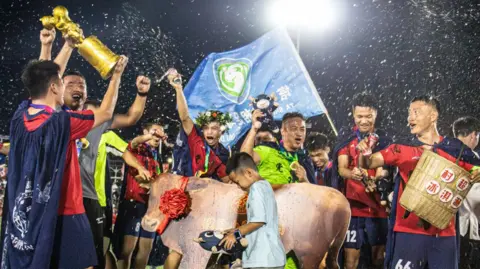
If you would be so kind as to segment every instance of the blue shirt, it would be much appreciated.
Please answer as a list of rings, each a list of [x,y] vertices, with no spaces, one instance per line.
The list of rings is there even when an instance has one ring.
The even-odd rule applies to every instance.
[[[266,180],[260,180],[250,186],[249,195],[247,202],[247,219],[248,223],[255,222],[262,222],[266,224],[261,227],[252,233],[245,235],[248,242],[248,247],[243,253],[242,268],[271,267],[280,267],[285,265],[286,260],[285,251],[280,237],[278,220],[277,205],[272,187]]]

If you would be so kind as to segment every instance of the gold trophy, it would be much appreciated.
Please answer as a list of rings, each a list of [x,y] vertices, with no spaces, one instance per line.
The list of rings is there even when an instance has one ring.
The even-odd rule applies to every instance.
[[[72,22],[69,17],[68,10],[62,6],[56,6],[53,11],[53,16],[43,16],[40,20],[46,29],[50,29],[55,28],[62,32],[63,35],[67,35],[73,39],[80,55],[92,65],[100,74],[103,79],[107,79],[110,77],[115,66],[120,57],[107,48],[96,36],[90,36],[85,38],[78,24]]]

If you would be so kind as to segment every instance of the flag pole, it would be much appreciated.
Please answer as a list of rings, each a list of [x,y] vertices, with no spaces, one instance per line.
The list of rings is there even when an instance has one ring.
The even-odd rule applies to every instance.
[[[287,31],[284,28],[284,32],[290,40],[290,44],[293,49],[297,51],[296,52],[295,54],[298,62],[303,71],[307,74],[306,78],[308,81],[310,85],[311,89],[315,89],[316,90],[312,90],[315,97],[316,97],[317,101],[321,106],[326,116],[331,127],[333,132],[334,132],[335,136],[338,136],[338,132],[334,125],[332,120],[322,100],[319,95],[317,90],[313,83],[313,82],[308,74],[308,73],[304,64],[303,63],[299,54],[300,42],[300,29],[298,30],[297,35],[297,47],[294,46],[292,40],[289,36]]]

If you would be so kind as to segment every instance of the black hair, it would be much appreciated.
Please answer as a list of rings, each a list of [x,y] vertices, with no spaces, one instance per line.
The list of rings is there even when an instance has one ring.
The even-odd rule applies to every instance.
[[[304,122],[305,120],[305,119],[303,115],[301,113],[297,112],[291,112],[284,114],[284,115],[282,119],[282,124],[286,122],[288,120],[294,118],[299,118],[303,120]]]
[[[101,101],[96,99],[90,99],[85,102],[84,107],[91,106],[92,106],[97,108],[101,106]]]
[[[254,169],[252,170],[258,171],[255,163],[253,159],[248,153],[242,152],[238,152],[233,155],[228,161],[226,167],[226,171],[228,176],[232,171],[236,173],[240,170],[247,168]]]
[[[257,133],[262,132],[268,132],[273,136],[275,136],[273,132],[266,124],[262,124],[262,126],[258,129]]]
[[[362,92],[355,95],[354,96],[352,100],[352,109],[355,109],[355,107],[366,107],[371,108],[376,110],[378,109],[377,104],[377,102],[374,96],[366,92]]]
[[[25,87],[28,91],[32,99],[37,99],[43,97],[47,94],[49,86],[52,82],[57,82],[59,79],[60,66],[53,61],[33,60],[28,63],[24,69],[21,78],[23,83]]]
[[[142,123],[142,129],[146,130],[150,130],[153,125],[158,125],[163,127],[163,122],[162,124],[161,120],[153,118],[149,118],[143,125]]]
[[[326,135],[322,133],[314,133],[310,135],[309,135],[306,142],[306,147],[309,152],[315,151],[318,150],[323,150],[327,148],[328,146],[328,139]]]
[[[425,103],[429,105],[437,111],[439,115],[441,114],[440,103],[438,99],[432,96],[424,95],[420,96],[418,96],[413,98],[410,103],[412,103],[420,101]]]
[[[78,76],[82,78],[82,79],[86,81],[86,79],[84,75],[80,72],[76,70],[69,70],[64,73],[63,78],[67,77],[68,76]]]
[[[470,116],[465,116],[467,117],[462,117],[456,120],[453,124],[453,132],[455,137],[462,136],[467,136],[474,132],[480,132],[480,122],[479,120],[475,118]]]

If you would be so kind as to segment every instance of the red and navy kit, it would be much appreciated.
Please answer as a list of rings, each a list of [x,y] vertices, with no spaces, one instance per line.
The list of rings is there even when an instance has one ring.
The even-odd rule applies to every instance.
[[[405,218],[405,209],[399,204],[400,198],[411,174],[415,168],[424,150],[420,145],[413,145],[393,144],[380,152],[386,165],[393,165],[399,168],[399,177],[396,183],[391,219],[392,229],[392,233],[389,233],[389,241],[386,254],[386,264],[391,268],[424,268],[428,264],[429,268],[450,269],[458,269],[457,242],[454,217],[446,229],[441,230],[431,225],[427,226],[423,225],[419,218],[412,212]],[[449,154],[460,151],[461,143],[458,145],[458,149],[454,148],[454,144],[451,139],[441,138],[441,142],[434,145],[435,152],[441,156],[453,162],[457,160]],[[469,171],[472,169],[472,165],[464,161],[459,161],[458,165]]]
[[[329,186],[330,178],[331,170],[332,166],[332,162],[330,160],[324,170],[319,169],[319,168],[315,170],[316,176],[317,184],[323,186]]]
[[[353,218],[354,217],[383,218],[387,218],[387,213],[384,207],[380,205],[380,194],[376,192],[373,194],[365,192],[365,187],[361,181],[350,179],[346,179],[345,188],[345,194],[350,203]],[[359,152],[356,148],[359,142],[358,138],[352,140],[348,145],[339,151],[338,156],[344,155],[348,156],[349,164],[348,168],[351,169],[358,166]],[[374,177],[376,173],[376,169],[369,169],[367,170],[369,177]]]
[[[7,206],[4,210],[6,238],[0,242],[5,243],[2,263],[9,268],[85,268],[97,264],[93,241],[88,222],[84,213],[79,165],[76,153],[75,140],[85,136],[95,123],[92,111],[74,112],[61,111],[57,112],[46,106],[25,101],[19,107],[12,118],[10,131],[11,145],[7,192]],[[28,112],[30,106],[41,110],[33,115]]]
[[[85,212],[83,204],[82,189],[77,151],[76,140],[86,136],[93,126],[94,122],[94,116],[91,110],[80,111],[80,112],[69,111],[65,112],[70,114],[70,140],[65,158],[66,160],[62,183],[62,192],[59,204],[58,215],[70,215],[81,214]],[[24,120],[25,126],[28,131],[34,131],[44,123],[52,114],[44,110],[34,115],[24,114]]]
[[[155,238],[155,233],[146,231],[141,226],[141,221],[146,213],[148,206],[149,190],[140,186],[134,177],[138,175],[138,171],[132,167],[128,167],[125,176],[125,180],[122,192],[124,194],[124,198],[120,201],[114,232],[114,250],[117,255],[121,254],[123,242],[123,237],[126,235],[151,239]],[[139,164],[140,164],[149,171],[153,178],[162,173],[162,163],[159,152],[147,144],[140,144],[135,148],[133,148],[131,142],[130,142],[127,148],[136,158]]]
[[[131,152],[136,158],[139,164],[140,164],[149,171],[153,178],[157,176],[161,174],[162,170],[160,158],[159,154],[157,150],[152,148],[146,144],[139,144],[136,148],[132,148],[131,141],[128,145],[127,150]],[[128,167],[126,179],[126,184],[125,200],[133,200],[145,204],[148,202],[148,189],[142,188],[139,183],[134,178],[138,175],[138,171],[132,167]]]
[[[379,152],[382,154],[385,165],[392,165],[398,167],[400,175],[404,184],[400,184],[398,196],[401,197],[405,186],[408,181],[409,176],[415,168],[424,150],[422,147],[416,147],[394,144]],[[396,232],[401,232],[417,234],[421,234],[435,236],[455,236],[455,228],[454,219],[453,217],[448,227],[442,230],[431,225],[427,230],[422,225],[421,228],[418,224],[420,220],[414,213],[411,213],[408,218],[403,218],[405,210],[399,203],[399,198],[397,202],[396,220],[394,230]],[[456,159],[441,149],[437,149],[435,153],[453,162],[457,161]],[[473,165],[459,160],[459,165],[468,171],[472,169]]]
[[[207,171],[201,176],[208,177],[216,176],[216,178],[220,179],[227,176],[226,171],[226,166],[220,159],[215,152],[207,145],[205,141],[197,132],[196,128],[194,127],[191,132],[188,136],[188,143],[190,150],[190,156],[191,158],[193,175],[200,171],[205,171],[205,166]],[[205,161],[208,158],[208,163],[206,166]]]

